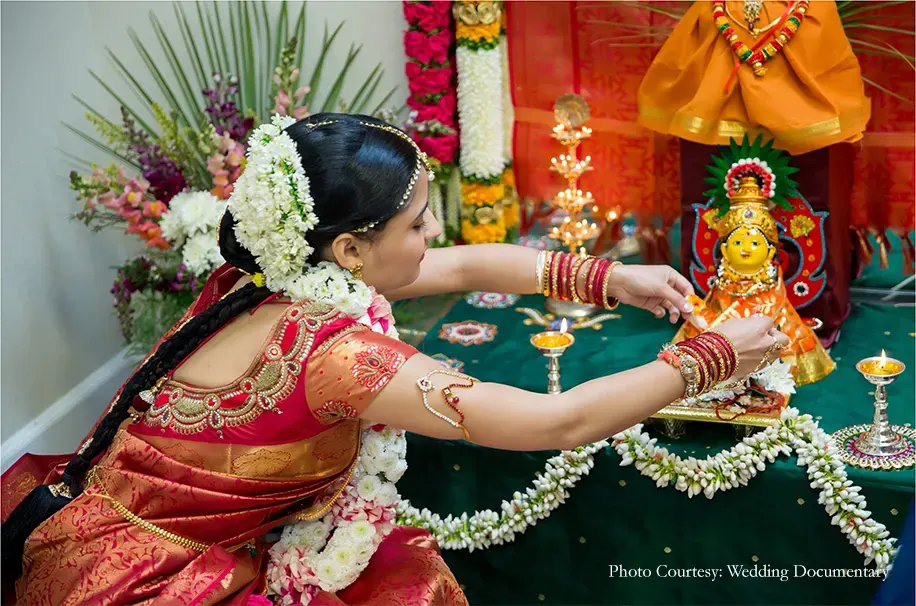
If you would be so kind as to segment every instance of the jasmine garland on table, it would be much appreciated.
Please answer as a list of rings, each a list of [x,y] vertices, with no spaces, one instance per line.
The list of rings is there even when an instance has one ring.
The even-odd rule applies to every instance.
[[[534,293],[613,306],[619,301],[675,320],[689,312],[690,283],[670,268],[630,266],[507,245],[483,245],[426,250],[441,230],[427,203],[429,170],[425,156],[404,132],[364,115],[316,114],[303,121],[277,117],[251,134],[247,161],[218,230],[225,264],[210,277],[196,302],[158,344],[114,398],[111,407],[71,460],[49,471],[42,484],[22,500],[3,525],[3,573],[18,578],[18,603],[135,603],[147,600],[245,604],[265,603],[265,593],[280,603],[343,604],[459,604],[467,602],[428,532],[393,525],[397,480],[406,468],[404,431],[509,450],[570,449],[615,434],[678,399],[747,375],[770,361],[787,340],[765,317],[729,320],[713,331],[664,349],[658,359],[550,397],[452,372],[398,340],[388,300],[468,290]],[[4,475],[4,495],[23,482],[28,455]],[[285,525],[280,544],[265,545],[264,534]]]

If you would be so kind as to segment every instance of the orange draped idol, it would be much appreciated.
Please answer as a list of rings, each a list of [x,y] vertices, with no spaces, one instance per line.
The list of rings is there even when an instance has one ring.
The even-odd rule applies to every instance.
[[[797,155],[842,142],[854,142],[861,139],[871,112],[870,101],[865,95],[860,67],[843,29],[834,1],[810,1],[798,31],[765,65],[766,73],[759,77],[750,66],[742,64],[732,76],[738,57],[714,23],[712,2],[698,1],[693,3],[658,53],[638,91],[639,123],[657,132],[708,145],[728,144],[729,138],[760,134],[776,140],[776,146]],[[763,1],[757,28],[761,29],[780,20],[790,5],[798,5],[795,1]],[[756,40],[735,21],[735,36],[751,49],[768,34],[761,33]],[[743,15],[744,2],[729,0],[724,4],[731,15]]]
[[[166,379],[150,406],[137,399],[137,411],[121,428],[115,440],[87,476],[82,493],[36,529],[26,542],[22,576],[17,585],[17,604],[266,604],[267,531],[297,519],[314,519],[324,513],[355,465],[361,433],[359,415],[415,350],[358,324],[330,307],[305,302],[290,304],[246,373],[228,385],[209,389]],[[319,593],[312,605],[463,604],[467,602],[428,532],[398,527],[386,537],[358,580],[337,594]],[[36,482],[56,482],[62,467],[36,479],[43,458],[25,457],[3,476],[4,517]],[[224,265],[210,280],[188,315],[198,313],[223,296],[242,274]]]

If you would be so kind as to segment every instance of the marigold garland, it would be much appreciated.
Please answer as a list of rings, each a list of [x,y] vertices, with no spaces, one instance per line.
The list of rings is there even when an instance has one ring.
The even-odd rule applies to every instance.
[[[462,237],[466,244],[476,244],[500,242],[505,242],[507,231],[504,219],[500,218],[493,222],[486,224],[475,224],[466,219],[462,220]]]
[[[462,191],[462,200],[467,204],[477,206],[488,205],[492,206],[505,198],[506,194],[506,188],[502,183],[492,184],[484,184],[472,182],[464,182],[461,187]]]

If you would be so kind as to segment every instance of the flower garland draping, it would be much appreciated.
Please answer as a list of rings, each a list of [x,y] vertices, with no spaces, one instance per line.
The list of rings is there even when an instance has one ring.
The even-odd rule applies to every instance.
[[[452,51],[452,22],[450,1],[427,2],[415,0],[404,0],[403,9],[408,28],[404,35],[405,52],[408,58],[406,72],[410,94],[406,103],[412,111],[406,127],[418,145],[432,159],[437,178],[430,183],[429,196],[431,210],[448,231],[454,232],[457,228],[460,213],[457,199],[449,199],[444,195],[451,173],[455,170],[458,147],[457,95],[454,76],[454,55]],[[444,244],[448,239],[444,232],[437,243]]]
[[[778,456],[796,454],[799,465],[806,466],[812,488],[819,489],[818,503],[824,505],[831,520],[865,558],[866,565],[874,561],[878,569],[889,570],[896,548],[885,526],[872,519],[860,487],[854,485],[848,478],[840,454],[832,440],[809,415],[799,415],[798,409],[786,408],[777,422],[729,449],[701,460],[691,457],[685,460],[656,445],[656,439],[652,438],[637,425],[613,437],[613,446],[622,459],[621,466],[634,465],[640,473],[653,479],[660,489],[671,484],[690,498],[701,493],[710,499],[718,492],[744,486]],[[426,509],[418,509],[405,499],[396,505],[398,524],[422,528],[432,533],[443,549],[482,549],[511,542],[520,534],[548,515],[569,497],[568,490],[594,466],[594,454],[608,446],[608,442],[600,441],[558,455],[548,460],[545,470],[524,493],[515,492],[511,501],[504,501],[500,513],[490,510],[477,511],[472,515],[466,514],[441,516]]]
[[[503,112],[503,72],[500,45],[501,24],[499,3],[457,0],[453,3],[456,26],[456,62],[458,70],[458,109],[461,134],[460,141],[461,196],[462,204],[461,234],[464,241],[469,244],[507,241],[507,229],[502,204],[507,195],[503,175],[505,167]]]
[[[278,596],[280,605],[307,604],[322,590],[332,592],[343,589],[355,581],[367,566],[378,546],[394,526],[394,504],[400,499],[395,484],[407,469],[405,432],[378,425],[365,424],[361,438],[361,449],[355,470],[338,498],[330,507],[329,512],[319,519],[285,526],[280,539],[269,551],[268,586],[270,594]]]
[[[543,474],[539,473],[532,486],[526,489],[525,493],[515,492],[510,501],[503,501],[500,514],[491,510],[478,511],[469,517],[466,512],[458,516],[449,515],[444,518],[426,509],[420,510],[405,500],[397,504],[397,524],[422,528],[433,534],[442,549],[467,549],[471,551],[512,542],[517,534],[521,534],[540,520],[545,519],[569,497],[569,491],[594,465],[594,455],[609,445],[607,441],[602,440],[571,450],[566,450],[548,460]]]
[[[896,550],[894,543],[884,525],[872,519],[860,487],[854,486],[848,478],[839,452],[831,437],[820,428],[810,415],[800,415],[797,409],[789,407],[783,410],[779,421],[739,443],[734,447],[702,460],[690,457],[685,460],[656,445],[656,440],[643,431],[641,423],[613,437],[614,450],[622,457],[621,466],[634,465],[641,474],[654,480],[660,489],[672,484],[676,490],[686,492],[689,498],[702,493],[710,500],[716,493],[745,485],[780,454],[791,455],[794,450],[798,457],[798,465],[806,467],[812,488],[819,489],[818,503],[824,505],[833,525],[837,525],[856,549],[865,556],[865,565],[874,561],[879,570],[887,568]]]
[[[502,25],[499,44],[501,64],[502,82],[502,96],[503,148],[504,166],[503,180],[506,190],[506,198],[503,205],[504,218],[510,241],[520,234],[517,233],[520,221],[520,212],[518,195],[515,189],[515,181],[512,163],[514,124],[514,108],[511,90],[511,77],[509,65],[507,36],[505,11],[502,11],[501,20]]]

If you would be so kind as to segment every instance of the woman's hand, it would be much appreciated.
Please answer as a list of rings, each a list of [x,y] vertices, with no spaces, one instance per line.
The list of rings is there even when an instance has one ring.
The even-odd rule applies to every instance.
[[[613,270],[608,287],[609,295],[615,297],[622,303],[648,310],[659,318],[663,318],[667,309],[671,323],[676,323],[682,314],[690,314],[694,308],[685,298],[695,292],[689,281],[671,267],[659,265],[617,265]]]
[[[786,335],[775,328],[772,319],[763,315],[755,315],[748,318],[739,318],[727,320],[718,326],[715,330],[728,337],[737,351],[739,362],[734,378],[743,378],[757,370],[765,359],[767,365],[779,358],[782,348],[788,346],[790,340]]]

